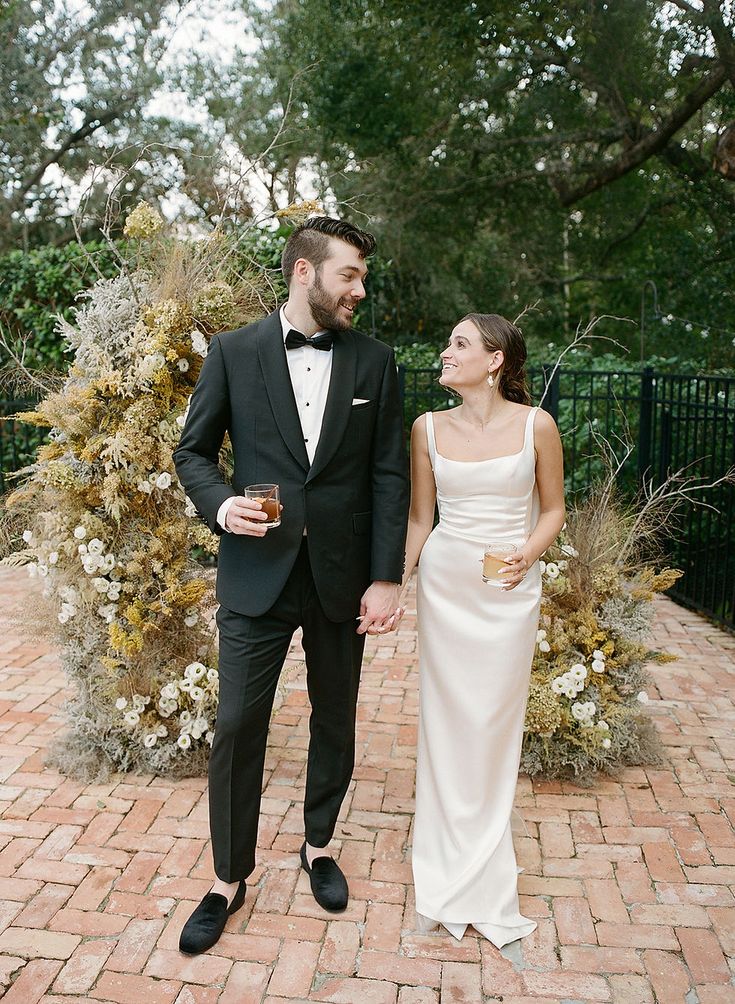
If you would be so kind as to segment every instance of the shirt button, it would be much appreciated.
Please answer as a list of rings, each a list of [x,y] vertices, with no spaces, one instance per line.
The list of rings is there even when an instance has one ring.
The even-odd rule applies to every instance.
[[[308,407],[309,407],[309,402],[306,402],[305,406]]]
[[[306,369],[308,373],[309,372],[311,371],[311,367],[307,367]]]

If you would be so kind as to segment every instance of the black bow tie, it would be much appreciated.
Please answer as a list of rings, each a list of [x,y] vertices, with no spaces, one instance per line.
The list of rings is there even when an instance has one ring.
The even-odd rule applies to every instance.
[[[286,349],[289,350],[306,345],[312,346],[316,349],[328,351],[331,350],[333,342],[333,334],[329,331],[317,334],[311,338],[307,338],[304,334],[292,328],[288,333],[285,342]]]

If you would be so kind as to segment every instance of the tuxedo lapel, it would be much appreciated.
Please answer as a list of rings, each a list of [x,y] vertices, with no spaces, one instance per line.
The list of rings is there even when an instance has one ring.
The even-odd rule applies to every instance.
[[[354,335],[349,331],[342,331],[335,334],[332,351],[333,357],[329,388],[319,440],[313,463],[308,473],[307,482],[312,480],[322,471],[334,454],[341,440],[350,415],[356,378],[357,347]]]
[[[280,433],[287,447],[298,463],[308,470],[309,462],[287,363],[279,312],[275,311],[262,322],[258,334],[258,355],[265,385],[272,411]]]

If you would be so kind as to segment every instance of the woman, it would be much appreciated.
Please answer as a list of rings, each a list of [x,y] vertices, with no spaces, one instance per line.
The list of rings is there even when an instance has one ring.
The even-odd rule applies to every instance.
[[[520,758],[526,701],[541,599],[539,557],[555,539],[564,521],[562,446],[556,426],[549,414],[531,406],[525,378],[526,347],[520,330],[499,315],[472,313],[459,321],[442,355],[441,385],[460,394],[462,405],[448,411],[420,416],[412,428],[412,491],[404,585],[420,557],[417,598],[420,663],[420,711],[413,863],[417,911],[422,928],[443,924],[458,940],[470,924],[499,948],[534,931],[536,924],[519,913],[516,864],[510,824]],[[483,582],[483,551],[489,542],[514,543],[518,549],[505,560],[500,589]],[[432,531],[436,501],[440,522]]]

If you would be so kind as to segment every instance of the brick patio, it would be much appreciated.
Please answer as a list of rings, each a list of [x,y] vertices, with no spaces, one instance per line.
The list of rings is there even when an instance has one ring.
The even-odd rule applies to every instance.
[[[202,779],[173,783],[145,776],[118,776],[109,783],[85,786],[44,768],[45,751],[60,726],[65,683],[54,651],[13,635],[7,612],[32,591],[25,572],[0,569],[0,732],[0,994],[6,1004],[69,1004],[83,1000],[143,1004],[278,1004],[311,1000],[339,1004],[456,1004],[607,1001],[635,1004],[723,1004],[735,1002],[735,640],[666,600],[659,601],[656,644],[680,656],[680,662],[655,668],[650,709],[667,749],[670,763],[659,769],[635,769],[587,788],[519,780],[517,838],[523,911],[539,921],[535,934],[501,953],[468,933],[460,944],[448,936],[416,934],[409,854],[416,735],[417,683],[414,620],[410,610],[397,636],[369,641],[361,693],[356,776],[343,811],[335,845],[351,886],[350,908],[336,919],[317,908],[298,864],[307,728],[307,699],[300,676],[291,684],[271,730],[257,872],[241,909],[212,953],[191,960],[177,953],[178,931],[198,900],[208,891],[212,875],[208,846],[205,784]]]

